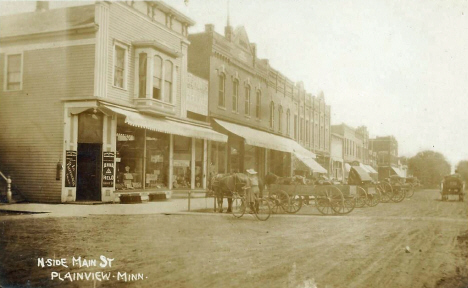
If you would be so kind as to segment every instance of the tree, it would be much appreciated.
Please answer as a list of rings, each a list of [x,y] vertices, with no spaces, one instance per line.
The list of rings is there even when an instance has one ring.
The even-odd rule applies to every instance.
[[[467,183],[468,183],[468,161],[466,160],[462,160],[457,164],[456,168],[464,181]]]
[[[431,187],[438,186],[442,180],[445,175],[449,175],[451,170],[451,166],[445,158],[443,154],[429,150],[419,152],[419,153],[409,159],[408,164],[408,169],[411,174],[419,179],[424,186]]]

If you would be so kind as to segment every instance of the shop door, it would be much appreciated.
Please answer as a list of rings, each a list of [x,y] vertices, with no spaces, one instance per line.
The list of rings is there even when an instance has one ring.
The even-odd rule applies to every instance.
[[[77,184],[76,201],[101,201],[101,154],[102,144],[88,143],[79,143],[78,146],[77,169]]]

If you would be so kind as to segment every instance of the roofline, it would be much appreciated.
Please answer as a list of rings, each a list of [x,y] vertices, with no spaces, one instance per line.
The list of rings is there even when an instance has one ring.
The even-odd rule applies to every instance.
[[[184,14],[180,12],[176,9],[166,3],[165,3],[162,1],[144,1],[149,3],[155,5],[159,8],[163,8],[161,10],[164,12],[173,14],[174,15],[178,18],[189,25],[189,26],[193,26],[197,23],[196,22]]]
[[[24,34],[2,37],[0,35],[0,42],[10,42],[22,40],[26,39],[30,40],[31,39],[50,36],[58,36],[71,34],[76,33],[88,33],[95,32],[99,30],[99,26],[95,23],[91,23],[87,24],[58,30],[42,32],[29,34]]]

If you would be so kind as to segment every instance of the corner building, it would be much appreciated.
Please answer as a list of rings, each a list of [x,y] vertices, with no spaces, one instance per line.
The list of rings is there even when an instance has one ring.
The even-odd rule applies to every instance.
[[[15,187],[27,200],[36,202],[113,201],[123,194],[144,195],[149,196],[192,191],[203,191],[207,184],[207,153],[208,141],[223,143],[227,142],[226,136],[212,130],[209,123],[188,117],[187,107],[192,106],[187,94],[191,94],[189,80],[201,91],[207,82],[187,73],[188,28],[194,24],[192,20],[161,1],[120,1],[116,2],[98,2],[94,4],[60,9],[48,9],[48,4],[34,12],[0,17],[0,80],[3,84],[0,95],[0,171],[11,176]]]
[[[209,82],[209,99],[208,110],[209,118],[215,130],[229,136],[227,144],[212,142],[209,147],[210,163],[209,174],[236,172],[252,168],[258,171],[263,176],[269,171],[281,176],[289,176],[294,174],[317,173],[329,173],[326,169],[315,160],[317,153],[324,164],[328,164],[330,153],[330,107],[326,105],[322,94],[315,97],[305,91],[303,83],[295,83],[270,66],[268,60],[257,58],[257,47],[255,43],[251,43],[244,27],[233,28],[229,25],[225,27],[224,35],[217,33],[213,25],[207,24],[204,32],[189,35],[188,66],[191,73]]]

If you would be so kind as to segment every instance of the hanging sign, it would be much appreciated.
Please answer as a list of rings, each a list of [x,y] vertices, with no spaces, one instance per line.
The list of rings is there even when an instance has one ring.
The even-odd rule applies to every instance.
[[[102,187],[113,187],[114,185],[114,152],[103,152],[103,176]]]
[[[77,152],[73,150],[66,150],[65,172],[65,187],[76,187],[76,168],[77,156]]]

